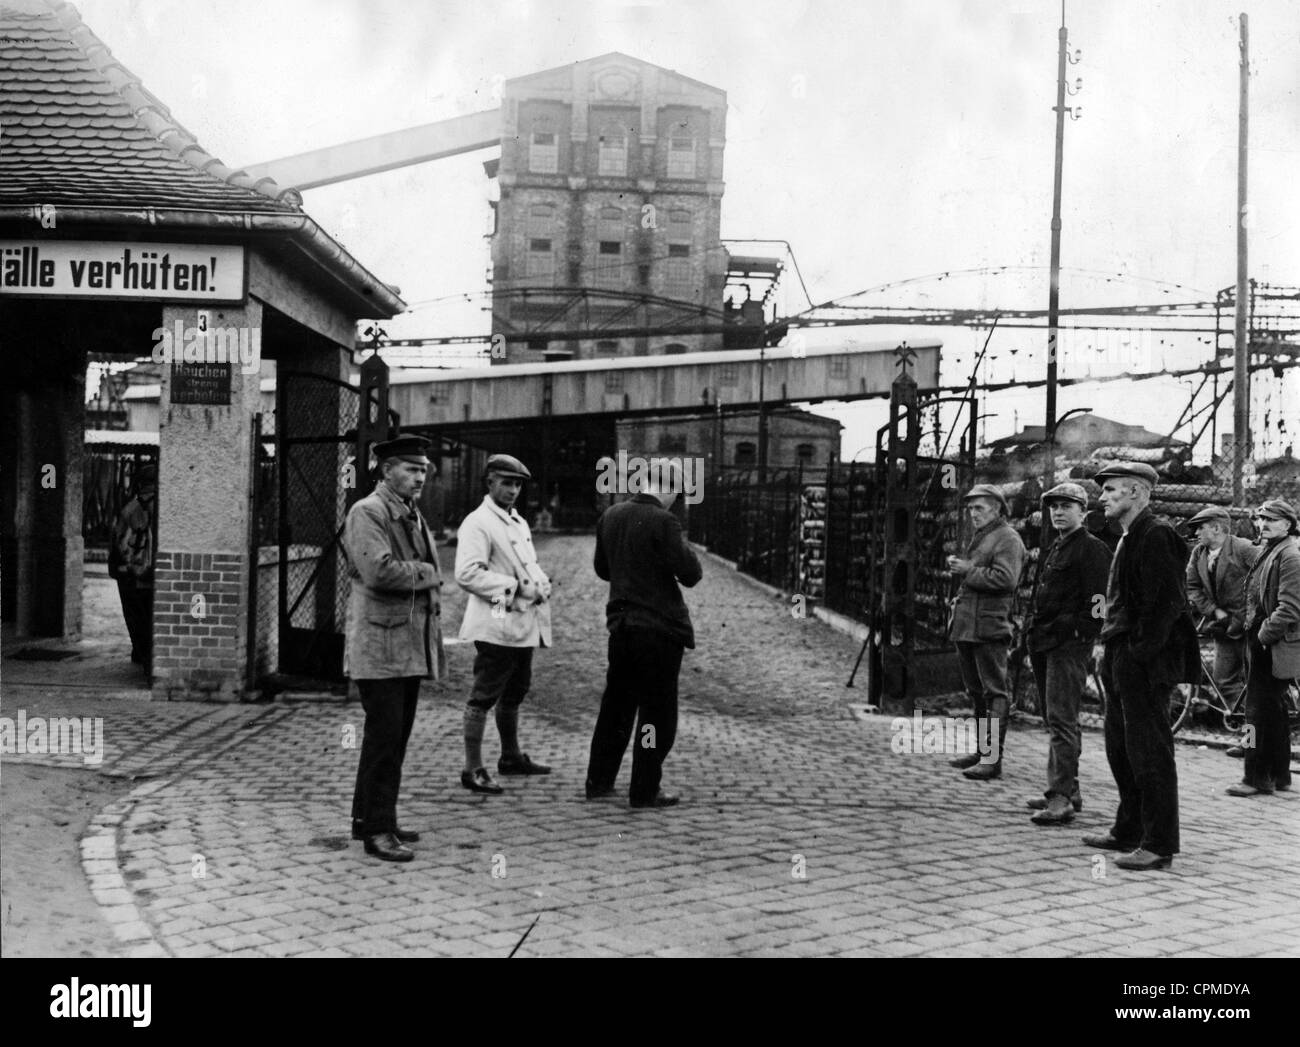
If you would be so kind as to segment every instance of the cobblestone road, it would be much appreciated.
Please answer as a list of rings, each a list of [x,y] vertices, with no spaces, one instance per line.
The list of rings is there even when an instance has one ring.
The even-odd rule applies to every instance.
[[[857,719],[847,705],[864,694],[843,688],[857,645],[814,620],[794,620],[786,606],[712,560],[690,602],[700,646],[684,658],[680,735],[666,766],[665,787],[683,794],[683,806],[665,811],[630,811],[624,799],[589,803],[581,797],[586,757],[604,672],[603,588],[591,572],[589,536],[538,539],[539,557],[555,579],[556,649],[539,653],[521,730],[526,749],[557,769],[549,778],[507,779],[504,797],[478,797],[459,788],[461,709],[473,648],[451,647],[452,679],[446,690],[426,690],[408,755],[400,813],[406,826],[424,833],[413,864],[373,862],[346,834],[358,750],[343,743],[363,723],[357,704],[286,703],[253,708],[101,702],[110,749],[100,771],[153,777],[100,813],[81,842],[82,864],[124,951],[140,955],[509,955],[754,955],[1195,956],[1300,955],[1300,793],[1243,801],[1222,795],[1241,768],[1217,750],[1179,746],[1183,852],[1168,872],[1127,873],[1081,845],[1080,834],[1107,829],[1116,798],[1097,731],[1085,733],[1082,775],[1086,809],[1068,828],[1043,829],[1029,823],[1023,799],[1041,791],[1047,739],[1040,728],[1012,729],[1004,779],[990,783],[967,782],[938,754],[895,755],[888,718]],[[459,622],[459,600],[450,600],[447,621]],[[491,726],[485,756],[497,756]],[[28,715],[46,699],[31,693]]]

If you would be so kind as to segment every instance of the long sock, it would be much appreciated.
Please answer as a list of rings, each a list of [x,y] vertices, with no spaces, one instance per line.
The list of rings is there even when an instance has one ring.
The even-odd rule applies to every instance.
[[[517,735],[519,706],[507,707],[499,703],[495,710],[495,718],[501,741],[501,750],[502,756],[508,759],[516,759],[521,756]]]
[[[486,710],[473,706],[467,705],[464,713],[463,728],[467,769],[472,771],[482,766],[482,743],[487,715]]]

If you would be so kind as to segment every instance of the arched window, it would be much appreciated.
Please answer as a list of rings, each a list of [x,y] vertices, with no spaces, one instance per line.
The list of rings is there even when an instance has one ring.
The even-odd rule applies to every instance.
[[[735,464],[738,466],[751,466],[756,464],[757,458],[757,449],[755,444],[751,442],[741,442],[736,445],[735,452]]]

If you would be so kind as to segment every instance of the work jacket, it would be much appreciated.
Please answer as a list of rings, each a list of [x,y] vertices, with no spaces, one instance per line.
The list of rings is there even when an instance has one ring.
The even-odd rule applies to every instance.
[[[1026,551],[1020,537],[1004,518],[999,518],[977,530],[968,546],[965,558],[971,561],[971,567],[962,579],[954,604],[951,639],[956,642],[1006,641],[1012,636],[1011,610]]]
[[[517,595],[524,579],[549,589],[550,581],[539,567],[528,524],[513,507],[507,513],[486,494],[482,503],[464,519],[458,531],[455,580],[469,594],[459,634],[462,640],[485,642],[508,647],[549,647],[552,643],[550,602],[539,592],[534,599],[525,600]]]
[[[1199,681],[1201,672],[1199,644],[1186,593],[1187,544],[1173,527],[1146,508],[1138,514],[1119,543],[1112,565],[1107,597],[1107,616],[1100,637],[1104,642],[1123,639],[1132,656],[1146,665],[1151,676],[1170,683]]]
[[[1186,571],[1188,599],[1197,614],[1206,617],[1211,625],[1215,622],[1215,610],[1224,610],[1229,616],[1223,626],[1237,632],[1245,628],[1246,598],[1245,579],[1254,563],[1259,559],[1262,549],[1242,537],[1228,536],[1220,550],[1212,573],[1209,568],[1209,555],[1212,550],[1200,543],[1193,549]]]
[[[373,493],[357,502],[348,513],[343,541],[351,584],[345,631],[344,672],[354,680],[416,677],[446,679],[446,667],[440,623],[440,588],[442,584],[434,542],[416,506],[401,499],[381,480]]]
[[[593,566],[597,576],[611,584],[606,610],[607,627],[612,633],[623,626],[645,629],[670,637],[688,648],[695,648],[693,625],[678,584],[693,588],[702,578],[701,563],[685,541],[679,520],[652,494],[638,494],[627,501],[613,505],[598,519]]]
[[[1271,648],[1273,676],[1280,679],[1300,678],[1300,551],[1291,537],[1285,537],[1266,547],[1247,577],[1246,629],[1249,634],[1258,630],[1259,644]]]
[[[1105,598],[1111,554],[1106,544],[1091,534],[1084,525],[1067,535],[1055,537],[1044,556],[1035,589],[1027,631],[1029,649],[1035,652],[1044,652],[1068,643],[1092,643],[1099,633],[1105,618]]]

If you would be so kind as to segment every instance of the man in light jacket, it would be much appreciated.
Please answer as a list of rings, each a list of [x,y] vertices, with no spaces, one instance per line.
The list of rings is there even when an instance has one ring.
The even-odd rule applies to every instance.
[[[365,712],[365,725],[352,811],[352,836],[364,840],[365,852],[385,861],[409,862],[415,855],[405,844],[419,840],[419,834],[397,827],[396,805],[405,753],[413,725],[421,679],[446,679],[439,614],[441,579],[434,541],[416,505],[430,465],[427,438],[405,435],[372,446],[382,474],[373,493],[357,502],[348,513],[343,541],[351,584],[345,638],[344,671],[357,685]]]
[[[1008,506],[1004,494],[994,485],[978,484],[964,498],[974,529],[965,557],[948,557],[948,570],[962,581],[953,607],[952,639],[956,645],[963,684],[972,702],[979,735],[979,751],[950,761],[952,766],[962,768],[964,777],[980,781],[1001,777],[1002,757],[1010,710],[1007,674],[1009,643],[1013,633],[1010,614],[1025,555],[1023,542],[1007,520]]]
[[[456,581],[469,594],[459,638],[475,642],[474,681],[464,714],[465,765],[461,777],[462,786],[476,793],[500,794],[503,790],[482,764],[482,743],[488,711],[493,708],[502,747],[497,770],[501,775],[538,775],[550,773],[550,767],[534,761],[520,749],[518,738],[519,708],[530,687],[533,649],[551,646],[550,580],[539,567],[528,524],[513,507],[530,473],[519,459],[501,453],[488,458],[484,474],[488,492],[479,506],[459,526],[455,573]]]

